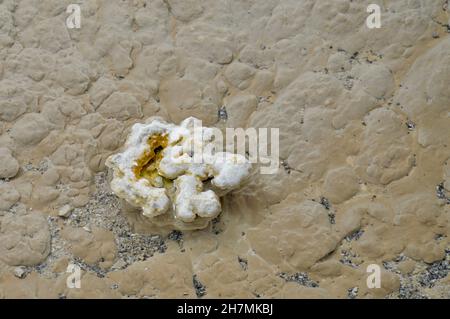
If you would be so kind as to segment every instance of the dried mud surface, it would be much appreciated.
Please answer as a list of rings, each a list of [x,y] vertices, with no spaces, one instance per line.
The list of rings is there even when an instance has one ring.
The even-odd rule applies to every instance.
[[[0,297],[6,298],[258,298],[450,298],[450,48],[446,0],[384,0],[381,29],[369,30],[365,24],[369,1],[327,0],[204,1],[190,0],[81,1],[81,29],[68,29],[65,24],[67,0],[2,0],[0,6]],[[280,128],[280,168],[275,176],[256,173],[247,185],[223,198],[223,213],[205,230],[180,232],[155,227],[112,195],[104,159],[120,150],[132,124],[156,115],[177,123],[188,116],[196,116],[209,126]],[[67,288],[67,264],[75,263],[82,268],[81,289]],[[381,289],[369,289],[366,284],[368,264],[381,265]]]

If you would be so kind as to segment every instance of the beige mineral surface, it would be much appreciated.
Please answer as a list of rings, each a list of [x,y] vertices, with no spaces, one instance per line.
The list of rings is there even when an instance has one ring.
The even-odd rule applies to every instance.
[[[80,1],[81,28],[69,29],[66,23],[68,0],[0,0],[0,298],[236,298],[450,298],[450,60],[449,17],[446,0],[386,0],[382,1],[316,0],[90,0]],[[241,127],[280,128],[280,168],[276,174],[264,175],[256,170],[246,185],[222,198],[222,212],[205,230],[179,231],[157,227],[114,195],[108,185],[112,175],[105,166],[106,157],[120,152],[133,124],[142,123],[153,115],[177,124],[190,115],[220,129]],[[369,29],[366,24],[367,6],[374,1],[381,5],[381,29]],[[369,264],[381,267],[380,289],[367,286]],[[73,268],[79,267],[81,288],[73,287],[67,282]]]

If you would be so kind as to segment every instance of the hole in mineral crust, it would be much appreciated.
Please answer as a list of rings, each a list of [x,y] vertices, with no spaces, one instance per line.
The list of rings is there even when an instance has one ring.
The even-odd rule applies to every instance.
[[[148,142],[149,148],[143,153],[141,157],[136,160],[136,164],[133,168],[133,172],[137,179],[145,178],[150,181],[152,185],[158,187],[162,187],[166,185],[170,180],[166,179],[158,174],[158,167],[160,162],[162,158],[162,154],[164,149],[168,144],[168,138],[167,134],[164,135],[159,134],[149,137]]]

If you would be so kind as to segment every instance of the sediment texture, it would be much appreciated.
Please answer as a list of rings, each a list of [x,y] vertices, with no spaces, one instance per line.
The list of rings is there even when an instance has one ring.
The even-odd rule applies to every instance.
[[[0,297],[98,298],[145,297],[206,298],[210,297],[373,298],[450,297],[449,251],[450,185],[450,48],[445,1],[384,0],[381,29],[370,30],[365,25],[367,1],[327,0],[204,1],[188,0],[83,1],[81,5],[81,29],[67,29],[65,24],[67,1],[3,0],[0,9]],[[153,226],[110,193],[104,160],[121,149],[132,125],[152,116],[158,116],[175,123],[194,115],[206,126],[280,128],[280,169],[276,175],[254,174],[247,185],[223,198],[222,213],[205,231],[167,231]],[[377,263],[382,269],[381,289],[367,289],[366,266]],[[66,284],[68,262],[82,267],[81,289],[69,289]]]

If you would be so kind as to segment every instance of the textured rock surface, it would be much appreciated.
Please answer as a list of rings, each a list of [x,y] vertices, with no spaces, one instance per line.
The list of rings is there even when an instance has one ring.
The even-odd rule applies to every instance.
[[[18,161],[14,158],[11,152],[8,148],[0,148],[0,161],[1,165],[0,170],[0,178],[13,178],[18,173],[19,169],[19,165]]]
[[[46,218],[38,212],[34,212],[27,215],[19,216],[3,216],[0,220],[1,225],[0,232],[0,260],[10,266],[17,266],[21,265],[28,266],[36,265],[43,262],[50,252],[50,233]]]
[[[74,256],[81,259],[88,264],[92,265],[97,264],[103,268],[107,268],[111,267],[116,257],[117,251],[113,234],[104,229],[96,227],[87,230],[82,228],[65,227],[61,234],[62,238],[66,240],[70,250]]]
[[[450,210],[450,45],[447,25],[449,14],[442,1],[383,0],[381,29],[369,30],[365,24],[367,6],[374,1],[296,0],[203,1],[195,0],[84,1],[81,5],[81,29],[68,29],[65,24],[67,1],[3,0],[0,9],[0,297],[110,297],[203,297],[384,298],[450,297],[449,262]],[[280,128],[280,169],[274,176],[255,173],[245,187],[223,198],[223,211],[207,230],[177,232],[152,226],[141,215],[119,202],[109,189],[104,160],[121,149],[132,125],[153,115],[177,123],[191,115],[203,120],[205,126]],[[68,289],[66,267],[73,262],[82,269],[82,289]],[[380,264],[382,289],[368,289],[366,267],[371,264]],[[58,216],[58,210],[66,205],[73,208],[68,217]],[[14,274],[17,267],[24,271],[20,279]]]

